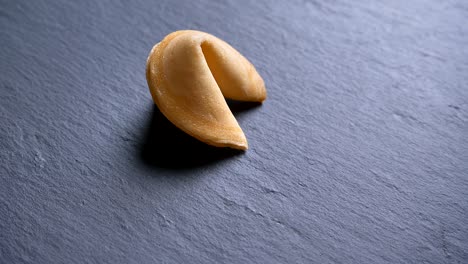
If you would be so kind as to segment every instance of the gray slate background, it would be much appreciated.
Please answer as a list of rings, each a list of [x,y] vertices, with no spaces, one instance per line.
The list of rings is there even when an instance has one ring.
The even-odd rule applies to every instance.
[[[0,263],[468,263],[468,2],[462,0],[368,1],[188,1],[0,1]],[[245,154],[208,147],[179,132],[153,106],[145,79],[145,60],[152,46],[167,34],[178,29],[197,29],[211,33],[229,42],[253,63],[265,80],[269,97],[263,106],[229,102],[249,140],[250,148]]]

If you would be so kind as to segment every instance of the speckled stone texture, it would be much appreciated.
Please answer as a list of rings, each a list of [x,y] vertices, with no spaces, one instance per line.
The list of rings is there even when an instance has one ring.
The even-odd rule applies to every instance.
[[[26,1],[0,0],[0,263],[468,263],[468,2],[463,0],[331,1],[188,1]],[[169,33],[179,29],[196,29],[211,33],[227,41],[251,61],[265,80],[269,95],[263,106],[229,102],[249,141],[250,149],[244,153],[209,147],[187,136],[169,123],[154,106],[145,79],[145,60],[152,46]]]

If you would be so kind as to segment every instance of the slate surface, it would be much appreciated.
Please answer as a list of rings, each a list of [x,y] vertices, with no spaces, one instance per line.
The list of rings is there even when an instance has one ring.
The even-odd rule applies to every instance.
[[[462,0],[392,1],[97,1],[2,1],[0,8],[0,263],[468,263],[468,2]],[[153,106],[144,76],[146,56],[153,45],[174,30],[187,28],[207,31],[229,42],[253,63],[265,80],[269,97],[263,106],[230,103],[250,143],[250,149],[245,154],[210,148],[177,131]]]

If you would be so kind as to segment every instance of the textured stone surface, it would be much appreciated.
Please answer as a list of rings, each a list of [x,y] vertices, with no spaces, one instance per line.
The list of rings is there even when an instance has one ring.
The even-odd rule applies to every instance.
[[[0,263],[379,263],[468,263],[468,3],[462,0],[392,1],[145,1],[2,1],[0,7]],[[229,42],[251,61],[265,80],[270,96],[263,106],[230,103],[249,141],[250,149],[245,154],[210,148],[184,135],[165,120],[153,105],[145,80],[145,59],[151,47],[171,31],[188,28],[207,31]]]

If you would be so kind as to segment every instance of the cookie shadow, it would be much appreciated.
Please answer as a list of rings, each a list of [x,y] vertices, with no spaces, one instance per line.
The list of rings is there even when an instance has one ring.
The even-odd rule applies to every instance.
[[[144,138],[144,140],[141,145],[141,159],[146,165],[170,169],[185,169],[206,166],[245,153],[243,151],[227,148],[219,148],[208,145],[190,136],[171,123],[160,111],[156,105],[153,105],[153,109],[151,117],[148,123]],[[249,110],[262,104],[259,103],[241,102],[228,100],[228,104],[231,110],[235,114]]]

